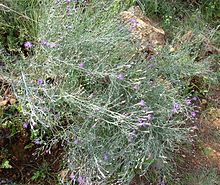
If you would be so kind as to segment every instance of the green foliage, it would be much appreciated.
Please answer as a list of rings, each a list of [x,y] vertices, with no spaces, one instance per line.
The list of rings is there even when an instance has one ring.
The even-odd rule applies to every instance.
[[[40,182],[44,180],[46,177],[47,179],[48,173],[48,165],[45,161],[40,168],[34,172],[31,178],[32,180],[36,182]]]
[[[187,0],[189,1],[181,0],[136,0],[136,1],[146,12],[147,13],[153,14],[157,13],[161,15],[167,15],[168,13],[174,15],[181,15],[181,13],[187,13],[187,11],[191,10],[195,10],[197,9],[201,10],[205,17],[209,19],[215,19],[220,17],[219,11],[220,6],[219,1],[215,0],[199,0],[193,1]],[[181,12],[177,12],[180,10],[181,10]]]
[[[0,115],[0,127],[2,128],[6,128],[10,130],[10,133],[11,137],[15,135],[21,131],[21,127],[20,123],[22,123],[23,118],[22,114],[19,113],[16,105],[12,105],[2,110],[2,115]]]
[[[220,179],[218,173],[216,169],[204,169],[202,168],[195,171],[191,174],[186,174],[188,175],[184,176],[180,184],[182,185],[189,184],[207,185],[213,185],[218,184],[220,183]]]
[[[142,8],[145,11],[146,15],[154,19],[155,17],[157,21],[159,16],[161,23],[163,27],[167,32],[171,32],[175,31],[175,29],[181,25],[181,23],[186,26],[190,23],[190,19],[192,19],[192,23],[191,27],[195,27],[202,26],[198,24],[202,24],[207,23],[215,27],[219,26],[220,10],[220,4],[218,0],[200,0],[196,1],[176,0],[136,0],[136,1]],[[195,16],[196,14],[196,18],[194,18]],[[204,26],[206,25],[201,25]]]
[[[40,11],[40,2],[36,0],[3,0],[5,1],[0,1],[0,41],[2,45],[6,48],[9,53],[19,54],[22,50],[24,53],[23,45],[26,40],[33,40],[35,37],[37,33],[38,28],[37,27],[37,22]]]
[[[180,144],[188,141],[188,130],[186,123],[192,119],[191,111],[195,111],[196,105],[186,105],[185,101],[193,97],[186,90],[190,81],[195,77],[202,77],[208,79],[211,72],[210,64],[205,61],[196,62],[198,53],[191,50],[200,48],[194,43],[198,43],[198,37],[191,44],[186,44],[172,54],[169,50],[169,45],[158,51],[158,54],[152,60],[148,60],[146,54],[140,53],[130,41],[131,36],[124,26],[119,21],[118,12],[135,2],[127,0],[125,4],[122,0],[108,1],[93,1],[87,4],[83,1],[67,3],[64,1],[56,3],[47,1],[42,4],[41,9],[40,19],[31,16],[37,6],[37,1],[29,1],[33,7],[29,12],[27,8],[22,10],[27,12],[29,18],[23,17],[26,21],[23,25],[16,21],[13,13],[11,22],[15,25],[14,29],[26,30],[18,42],[10,30],[5,30],[9,37],[5,43],[12,44],[11,51],[16,47],[20,47],[24,41],[29,40],[33,42],[34,55],[22,55],[15,63],[7,62],[7,70],[3,71],[5,76],[12,82],[14,91],[24,115],[29,118],[31,129],[31,141],[38,137],[42,143],[42,149],[48,149],[52,145],[61,141],[66,152],[65,161],[70,173],[74,172],[76,177],[83,176],[88,184],[95,182],[105,184],[113,184],[117,181],[123,184],[129,183],[135,174],[145,175],[151,182],[159,182],[166,180],[172,170],[172,159],[173,151],[177,150]],[[140,1],[141,5],[148,12],[162,15],[164,25],[170,27],[175,14],[169,2],[151,1]],[[34,173],[32,180],[44,179],[47,172],[42,169]],[[16,1],[15,8],[24,5],[24,1]],[[145,173],[150,169],[154,169],[153,175],[149,176]],[[176,5],[176,13],[182,8]],[[139,104],[144,99],[144,105]],[[5,57],[6,62],[11,60]],[[26,148],[33,146],[28,144]],[[30,9],[30,4],[26,4]]]
[[[9,163],[9,161],[5,159],[4,161],[3,159],[2,165],[1,163],[0,168],[9,169],[7,168],[12,168],[12,167]]]
[[[212,20],[212,22],[219,24],[220,12],[220,2],[217,0],[200,0],[202,1],[198,4],[200,4],[200,8],[202,12],[203,13],[206,20]]]
[[[35,44],[35,55],[17,63],[13,74],[21,74],[18,78],[13,78],[15,91],[25,115],[29,116],[33,130],[41,128],[41,138],[50,130],[53,135],[47,144],[53,143],[61,140],[66,145],[67,153],[66,158],[70,171],[76,171],[76,174],[85,177],[88,182],[97,181],[104,183],[112,183],[117,180],[127,184],[135,173],[144,174],[149,167],[153,165],[160,171],[165,171],[170,168],[168,164],[172,157],[171,153],[176,147],[178,142],[186,141],[188,129],[183,127],[185,120],[190,119],[190,114],[184,102],[186,97],[179,94],[184,87],[183,79],[198,75],[205,75],[209,72],[208,67],[201,63],[195,63],[194,56],[190,56],[188,49],[182,49],[171,56],[168,52],[169,48],[165,47],[154,59],[149,61],[145,58],[145,54],[138,54],[136,49],[129,41],[130,34],[118,23],[118,19],[115,15],[115,3],[105,4],[100,1],[89,5],[84,9],[79,7],[75,13],[76,4],[72,3],[70,12],[66,12],[67,5],[62,3],[54,4],[48,4],[43,15],[43,19],[39,21],[38,41],[46,40],[48,45]],[[180,106],[175,114],[172,110],[176,103]],[[145,103],[144,109],[138,104],[142,99]],[[146,122],[146,126],[139,126],[141,119]],[[49,47],[51,43],[56,43],[55,47]],[[43,83],[38,83],[39,78]],[[54,116],[58,113],[58,117]]]

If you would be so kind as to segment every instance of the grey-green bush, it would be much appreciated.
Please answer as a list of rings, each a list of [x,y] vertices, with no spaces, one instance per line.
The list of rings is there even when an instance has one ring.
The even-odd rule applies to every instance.
[[[159,54],[148,60],[145,53],[139,53],[137,48],[130,43],[130,35],[125,26],[121,25],[117,12],[121,11],[116,4],[120,1],[93,1],[87,4],[71,2],[57,1],[42,5],[43,13],[38,24],[37,42],[33,42],[29,50],[33,50],[34,54],[19,60],[12,66],[8,66],[11,70],[10,74],[4,73],[12,82],[15,93],[24,113],[28,118],[32,131],[32,140],[39,138],[43,150],[49,150],[54,143],[61,142],[66,154],[64,159],[66,168],[72,176],[60,180],[61,184],[65,181],[83,181],[87,184],[94,182],[98,184],[112,184],[117,183],[128,184],[135,174],[144,175],[151,165],[155,167],[159,175],[158,182],[162,182],[164,176],[172,163],[172,152],[179,149],[180,144],[187,141],[189,128],[185,124],[187,120],[193,119],[195,113],[192,97],[180,93],[186,85],[183,80],[195,76],[204,76],[209,72],[209,68],[202,62],[196,64],[188,49],[182,48],[174,54],[170,54],[168,45],[157,52]],[[185,102],[190,98],[190,103]]]

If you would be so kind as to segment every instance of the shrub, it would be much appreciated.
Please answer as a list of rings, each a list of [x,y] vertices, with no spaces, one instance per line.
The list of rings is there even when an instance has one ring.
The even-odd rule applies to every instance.
[[[161,50],[157,50],[159,54],[147,59],[146,53],[139,53],[135,46],[130,43],[130,36],[125,27],[121,25],[117,15],[119,11],[118,1],[109,2],[99,1],[92,1],[85,5],[83,1],[69,3],[61,1],[46,3],[42,8],[43,13],[38,25],[37,41],[28,46],[28,50],[34,49],[34,54],[19,60],[12,66],[8,66],[11,71],[10,75],[5,73],[12,81],[14,90],[24,113],[28,118],[33,132],[33,140],[37,138],[43,150],[49,150],[54,143],[61,142],[66,151],[65,162],[72,180],[85,181],[89,184],[94,181],[102,184],[129,183],[135,174],[144,175],[151,165],[159,172],[158,182],[163,180],[163,175],[167,173],[172,163],[172,152],[179,149],[180,143],[188,141],[188,129],[185,122],[195,116],[193,101],[189,95],[181,93],[186,86],[185,79],[189,79],[195,76],[204,76],[208,74],[209,70],[205,63],[196,63],[188,48],[181,47],[177,52],[170,54],[168,46]],[[62,183],[67,179],[61,179]]]

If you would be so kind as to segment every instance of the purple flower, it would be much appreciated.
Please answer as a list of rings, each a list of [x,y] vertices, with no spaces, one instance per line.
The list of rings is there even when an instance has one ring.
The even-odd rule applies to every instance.
[[[67,7],[66,9],[66,13],[70,13],[70,9],[71,11],[70,7]]]
[[[96,123],[94,124],[93,124],[91,128],[95,128],[96,127]]]
[[[77,179],[77,181],[80,185],[84,184],[84,178],[81,176],[80,175]]]
[[[28,123],[24,123],[23,126],[24,129],[27,129],[29,125]]]
[[[78,138],[77,140],[76,138],[74,141],[74,145],[75,143],[77,145],[79,142]]]
[[[145,106],[145,102],[146,101],[142,100],[138,103],[141,107],[144,107]]]
[[[193,130],[197,130],[198,128],[199,127],[195,125],[191,127]]]
[[[84,63],[80,63],[79,66],[80,68],[84,68],[85,64]]]
[[[132,23],[133,23],[137,21],[133,18],[132,18],[128,21]]]
[[[51,43],[49,43],[49,47],[51,48],[55,48],[56,46],[57,45],[53,42]]]
[[[39,139],[37,137],[34,141],[34,144],[39,145],[40,143]]]
[[[181,106],[177,103],[174,103],[173,107],[177,109],[181,108],[179,107]]]
[[[57,119],[59,118],[59,114],[57,112],[55,115],[54,113],[54,118]]]
[[[33,45],[30,41],[27,41],[24,43],[24,47],[27,49],[31,48]]]
[[[192,103],[193,102],[189,99],[185,100],[185,102],[187,105],[191,105]]]
[[[38,79],[37,82],[38,85],[42,85],[43,84],[43,80],[42,79]]]
[[[138,22],[133,18],[132,17],[129,21],[131,24],[132,22],[132,25],[129,30],[130,31],[131,31],[137,26]]]
[[[148,116],[147,117],[147,118],[149,122],[152,118],[152,114],[150,113],[146,115]]]
[[[45,149],[45,154],[50,154],[51,153],[49,149],[47,149],[46,151]]]
[[[141,126],[144,126],[145,125],[145,121],[141,118],[138,119],[139,124],[137,125]]]
[[[134,90],[139,90],[140,87],[139,84],[135,84],[133,87]]]
[[[71,0],[66,0],[66,3],[70,3]]]
[[[191,116],[194,117],[196,116],[196,112],[191,112]]]
[[[173,113],[177,113],[178,112],[176,108],[173,108],[172,111]]]
[[[73,173],[71,173],[70,176],[69,176],[72,181],[75,179],[75,174]]]
[[[134,30],[135,26],[131,26],[129,30],[127,31],[132,32],[130,31]]]
[[[161,185],[166,185],[164,181],[162,181]]]
[[[39,43],[44,46],[45,45],[47,45],[47,41],[45,40],[43,40]]]
[[[193,97],[192,100],[196,101],[197,99],[197,97]]]
[[[121,81],[122,80],[124,79],[123,75],[121,74],[120,73],[117,77],[117,79]]]
[[[179,108],[180,108],[180,105],[176,103],[174,103],[173,106],[172,112],[177,113]]]
[[[107,161],[108,160],[108,156],[106,152],[104,155],[104,160]]]

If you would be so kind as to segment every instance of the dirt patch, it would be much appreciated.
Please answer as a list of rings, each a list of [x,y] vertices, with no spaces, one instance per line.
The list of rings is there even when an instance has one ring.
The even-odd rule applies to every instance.
[[[24,130],[12,137],[10,137],[10,131],[7,129],[1,129],[1,140],[0,145],[1,143],[0,158],[0,164],[4,164],[7,160],[8,166],[0,168],[0,184],[18,183],[21,184],[40,184],[38,182],[43,180],[43,184],[47,185],[52,184],[56,184],[56,180],[55,177],[58,173],[60,169],[61,162],[62,156],[62,147],[58,144],[54,145],[49,154],[47,151],[43,152],[40,152],[40,156],[38,150],[41,146],[35,145],[29,148],[26,146],[31,146],[32,142],[30,139],[28,131]]]
[[[47,185],[52,184],[52,185],[57,184],[57,177],[59,173],[61,166],[63,154],[63,149],[59,143],[53,145],[50,150],[43,151],[42,148],[43,145],[34,143],[34,141],[30,139],[32,135],[30,128],[26,127],[22,128],[23,115],[18,111],[19,107],[12,93],[11,89],[10,84],[6,82],[3,78],[0,78],[0,185],[7,184],[14,184],[12,183],[21,184],[43,184]]]
[[[210,115],[206,116],[208,117],[201,118],[199,138],[201,144],[200,148],[201,148],[203,153],[206,157],[212,164],[212,165],[217,167],[220,173],[220,117],[219,119],[220,113],[219,115],[220,109],[218,108],[214,110],[211,110]]]
[[[203,110],[207,110],[197,118],[197,123],[198,127],[192,135],[193,137],[193,145],[183,148],[179,156],[177,169],[178,168],[179,178],[183,177],[185,175],[190,173],[194,173],[200,169],[215,169],[218,175],[220,175],[220,89],[217,87],[212,87],[210,90],[210,94],[206,101],[209,103],[203,105]],[[212,108],[208,108],[209,104],[210,104]]]

